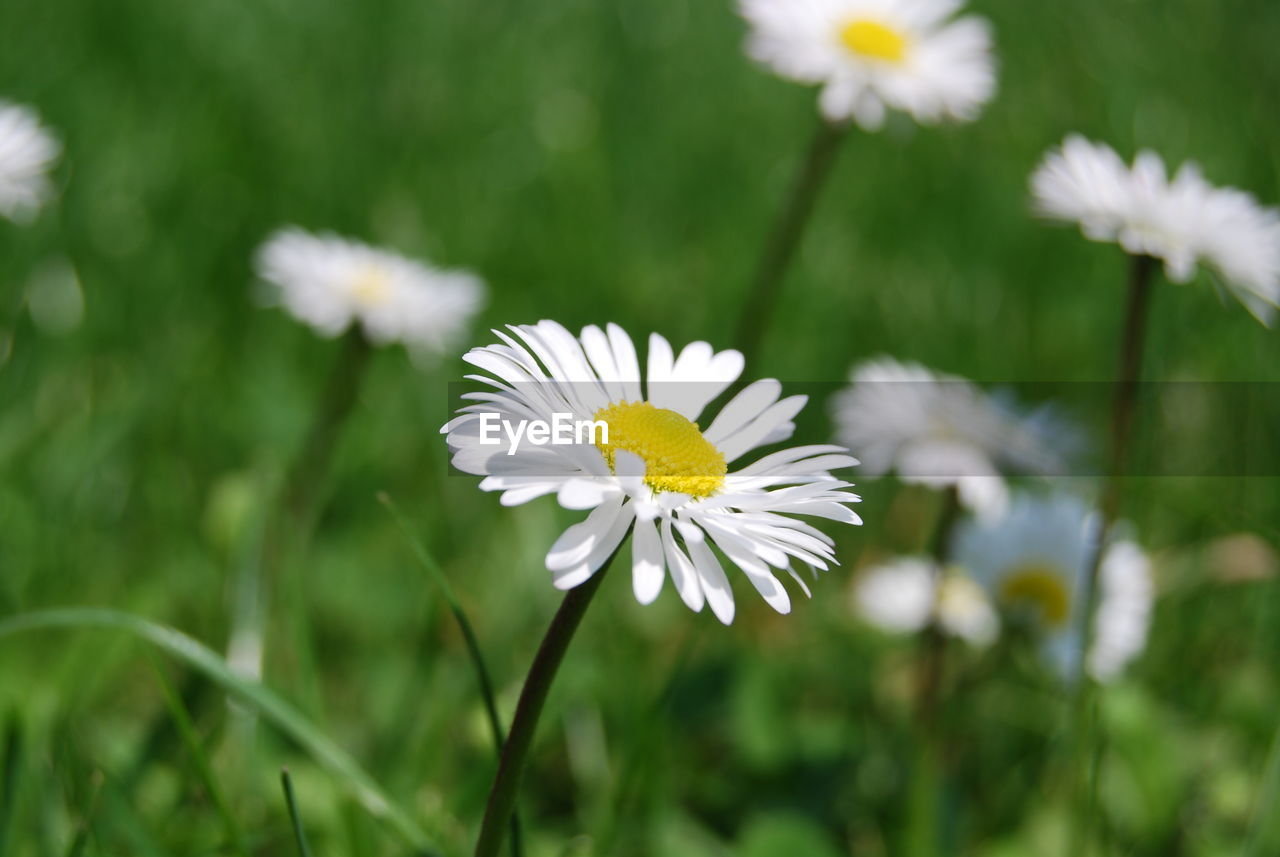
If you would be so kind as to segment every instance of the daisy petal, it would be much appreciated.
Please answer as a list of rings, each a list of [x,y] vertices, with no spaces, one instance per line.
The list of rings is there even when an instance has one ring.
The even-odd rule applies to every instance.
[[[734,617],[735,609],[732,591],[728,580],[718,560],[704,539],[686,541],[690,556],[696,570],[707,601],[716,617],[724,624],[731,624]]]
[[[652,521],[638,521],[635,526],[632,545],[633,561],[633,587],[636,600],[643,605],[651,604],[660,593],[665,575],[663,556],[663,549],[656,524]]]
[[[561,572],[579,565],[586,560],[597,546],[601,544],[619,516],[623,501],[619,495],[595,508],[583,521],[571,526],[557,539],[546,556],[546,566],[549,571]]]
[[[671,519],[667,517],[662,524],[662,537],[664,551],[673,582],[685,604],[696,612],[701,612],[705,603],[705,596],[699,582],[697,572],[692,562],[675,541]]]

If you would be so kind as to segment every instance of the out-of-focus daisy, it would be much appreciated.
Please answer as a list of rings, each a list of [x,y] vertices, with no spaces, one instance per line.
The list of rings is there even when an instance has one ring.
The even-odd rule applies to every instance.
[[[1098,533],[1098,517],[1081,499],[1065,493],[1044,498],[1021,495],[1012,504],[1008,514],[998,522],[965,521],[957,529],[954,542],[954,559],[978,580],[1005,614],[1031,624],[1038,632],[1049,660],[1067,677],[1074,675],[1085,650],[1079,629],[1092,545]],[[1108,547],[1099,572],[1098,605],[1088,663],[1089,674],[1102,682],[1114,678],[1145,646],[1154,593],[1148,559],[1134,543],[1121,541]]]
[[[0,215],[16,222],[28,222],[51,195],[52,187],[48,173],[61,151],[61,144],[40,122],[38,115],[29,108],[0,100]]]
[[[1130,541],[1117,541],[1108,551],[1099,570],[1100,595],[1095,621],[1094,643],[1090,651],[1089,669],[1092,675],[1101,681],[1111,680],[1145,648],[1154,603],[1154,584],[1150,560],[1137,544]]]
[[[484,300],[484,283],[468,271],[442,270],[379,248],[329,234],[315,235],[293,226],[276,232],[258,251],[256,266],[259,276],[273,287],[280,302],[295,316],[326,336],[336,336],[358,321],[370,340],[379,344],[397,342],[430,352],[440,352],[458,341]]]
[[[851,373],[852,385],[832,398],[831,407],[839,441],[859,457],[865,472],[874,476],[895,471],[903,481],[938,488],[955,486],[964,505],[983,517],[998,517],[1007,507],[1008,493],[1001,472],[1037,474],[1054,472],[1062,467],[1062,456],[1053,449],[1054,439],[1045,420],[1018,415],[964,379],[937,373],[922,366],[880,357],[856,366]]]
[[[762,446],[789,438],[806,396],[782,397],[778,380],[756,380],[732,398],[708,424],[699,421],[707,405],[739,377],[745,361],[738,351],[715,352],[706,342],[693,342],[676,355],[665,338],[651,334],[644,373],[631,338],[619,326],[587,327],[576,337],[555,321],[494,331],[502,343],[474,349],[463,358],[487,374],[470,376],[494,389],[467,395],[472,401],[444,429],[457,469],[484,477],[481,489],[501,492],[503,505],[515,505],[552,493],[566,509],[592,510],[585,520],[568,528],[550,549],[545,561],[556,587],[568,590],[585,582],[608,560],[632,528],[632,577],[635,597],[645,605],[657,598],[668,572],[683,602],[697,612],[707,603],[724,624],[734,617],[734,597],[716,550],[743,573],[771,607],[789,613],[791,600],[771,569],[786,570],[807,594],[807,586],[791,568],[793,558],[817,571],[835,562],[831,538],[794,515],[862,523],[847,505],[860,499],[830,473],[857,463],[843,448],[829,445],[802,446],[773,452],[742,466],[741,459]],[[565,442],[521,443],[510,438],[524,426],[570,421],[603,424],[608,430],[564,436]]]
[[[1092,240],[1117,243],[1129,254],[1151,256],[1163,260],[1167,278],[1178,283],[1190,281],[1199,265],[1205,264],[1220,274],[1225,287],[1265,324],[1269,324],[1280,301],[1280,213],[1259,205],[1251,195],[1236,189],[1210,186],[1194,162],[1184,163],[1170,180],[1162,159],[1152,151],[1141,151],[1130,168],[1112,148],[1073,134],[1058,148],[1049,152],[1031,180],[1036,210],[1045,217],[1079,224],[1084,235]]]
[[[989,644],[996,636],[999,626],[998,618],[984,590],[963,572],[953,569],[937,574],[932,560],[920,557],[902,557],[861,574],[854,585],[854,597],[857,608],[868,622],[889,632],[910,633],[921,631],[933,620],[944,633],[981,645]]]
[[[819,106],[831,122],[853,118],[868,131],[882,126],[888,107],[906,112],[922,123],[974,119],[995,91],[995,73],[988,22],[973,15],[954,17],[962,4],[959,0],[740,0],[740,9],[751,28],[747,49],[751,56],[787,79],[823,85]]]

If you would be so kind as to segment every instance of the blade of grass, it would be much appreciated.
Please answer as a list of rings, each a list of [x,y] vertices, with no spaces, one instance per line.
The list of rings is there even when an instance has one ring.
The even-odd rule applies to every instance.
[[[500,750],[505,738],[504,730],[497,710],[496,699],[491,678],[479,646],[479,642],[471,623],[442,569],[420,540],[414,534],[397,506],[385,492],[379,492],[378,499],[390,513],[405,537],[416,557],[440,589],[447,604],[463,635],[484,703],[490,728],[496,747]]]
[[[157,711],[152,713],[143,738],[138,744],[138,748],[131,763],[114,774],[115,779],[127,793],[136,794],[136,790],[146,774],[157,760],[171,757],[177,750],[182,741],[172,717],[167,712]],[[180,686],[175,689],[183,705],[188,711],[201,710],[217,696],[221,694],[217,687],[194,672],[187,672]]]
[[[297,805],[290,775],[287,767],[281,769],[281,781],[296,843],[301,857],[311,857],[311,852],[303,826]]]
[[[109,776],[104,780],[101,798],[102,808],[99,840],[109,840],[115,850],[102,849],[107,853],[118,853],[127,854],[131,857],[176,857],[158,843],[154,835],[139,816],[137,807],[122,784]]]
[[[0,783],[0,848],[0,855],[8,854],[9,834],[16,816],[18,788],[22,767],[21,763],[23,752],[23,735],[21,723],[17,712],[12,712],[8,718],[5,733],[3,769],[3,779]]]
[[[152,665],[178,732],[186,747],[189,755],[203,786],[222,822],[231,850],[242,857],[249,857],[249,852],[242,833],[220,787],[217,782],[191,717],[180,696],[166,676],[162,667],[152,655]]]
[[[104,608],[72,607],[29,612],[0,621],[0,638],[35,630],[96,628],[125,631],[145,640],[197,670],[251,706],[299,745],[323,767],[327,769],[370,814],[383,821],[421,855],[439,855],[440,851],[417,823],[382,790],[351,756],[317,728],[290,704],[263,685],[238,677],[217,653],[198,641],[177,630],[125,612]]]
[[[1244,857],[1260,857],[1264,855],[1277,853],[1273,850],[1280,846],[1280,826],[1275,821],[1275,807],[1280,804],[1280,729],[1278,729],[1273,740],[1264,769],[1263,776],[1249,832],[1243,852]]]
[[[67,857],[81,857],[84,853],[93,834],[93,820],[96,814],[104,781],[104,778],[100,771],[95,773],[93,780],[93,790],[89,798],[83,817],[77,827],[77,832],[67,852]]]
[[[694,652],[705,636],[706,623],[691,623],[687,627],[658,692],[640,720],[629,732],[632,737],[626,748],[609,810],[595,837],[603,854],[615,853],[619,839],[630,835],[628,827],[644,817],[640,805],[662,756],[656,750],[656,743],[662,739],[663,724],[669,723],[678,688]]]
[[[471,622],[451,586],[447,576],[420,539],[416,537],[398,507],[386,492],[379,492],[378,499],[391,515],[402,532],[418,560],[439,587],[454,618],[462,632],[484,704],[497,755],[499,760],[507,737],[498,712],[493,684]],[[513,812],[511,823],[511,850],[513,857],[521,857],[523,850],[522,836],[518,814]]]

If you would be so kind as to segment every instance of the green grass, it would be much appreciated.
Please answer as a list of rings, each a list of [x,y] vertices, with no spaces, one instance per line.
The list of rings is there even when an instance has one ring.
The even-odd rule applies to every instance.
[[[727,343],[763,235],[813,127],[816,93],[767,76],[741,56],[742,27],[729,2],[557,0],[539,3],[294,0],[47,0],[0,7],[0,97],[34,104],[65,139],[60,200],[30,229],[0,223],[0,616],[77,604],[131,611],[224,651],[240,578],[270,507],[270,488],[298,450],[337,347],[253,300],[251,258],[258,241],[283,222],[339,231],[482,273],[492,294],[472,341],[488,343],[487,326],[552,317],[571,327],[616,320],[634,333]],[[1100,381],[1111,377],[1125,263],[1121,252],[1029,218],[1025,180],[1044,150],[1071,131],[1202,163],[1209,178],[1280,201],[1278,5],[1266,0],[1089,0],[1052,4],[980,0],[998,35],[1002,92],[977,124],[923,131],[904,123],[847,139],[762,351],[748,356],[748,374],[836,383],[855,361],[884,352],[987,381]],[[743,586],[733,627],[684,610],[669,587],[655,607],[636,606],[624,573],[607,579],[553,690],[521,801],[529,855],[895,855],[910,839],[912,643],[872,634],[851,614],[851,572],[872,557],[926,543],[932,500],[884,480],[863,484],[865,527],[838,533],[842,563],[790,617],[776,617]],[[448,468],[441,437],[460,360],[421,372],[396,349],[377,353],[337,453],[316,537],[272,602],[264,684],[362,771],[448,854],[468,853],[493,771],[492,738],[462,633],[377,494],[386,490],[442,565],[482,644],[507,718],[532,651],[558,601],[541,558],[571,516],[548,500],[509,510]],[[307,743],[257,718],[180,660],[163,665],[208,759],[205,779],[143,648],[130,635],[57,631],[0,639],[0,720],[12,724],[0,820],[9,854],[234,854],[210,782],[216,782],[252,854],[291,854],[296,847],[278,777],[287,762],[314,854],[406,854],[402,837],[370,816]],[[1109,854],[1218,856],[1273,853],[1276,826],[1250,833],[1257,809],[1277,788],[1266,767],[1280,708],[1277,581],[1226,582],[1214,539],[1253,530],[1275,547],[1280,509],[1274,479],[1143,478],[1126,511],[1160,561],[1161,598],[1148,654],[1101,702],[1108,743],[1100,782]],[[943,792],[942,828],[966,855],[1054,853],[1068,820],[1064,691],[1032,660],[1004,650],[962,655],[967,684],[950,695],[946,722],[960,745]],[[1200,277],[1193,286],[1158,288],[1147,377],[1280,382],[1280,341]],[[83,287],[84,319],[70,331],[35,323],[24,299],[34,278],[55,277],[67,259]],[[1147,442],[1239,443],[1238,414],[1217,413],[1195,427],[1149,412]],[[1089,396],[1078,418],[1100,437],[1107,397]]]

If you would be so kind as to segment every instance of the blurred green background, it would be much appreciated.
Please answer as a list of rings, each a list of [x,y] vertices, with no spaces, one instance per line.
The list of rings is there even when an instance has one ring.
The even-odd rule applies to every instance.
[[[816,92],[770,77],[742,56],[743,26],[728,1],[415,0],[44,0],[0,5],[0,96],[34,105],[65,140],[58,200],[28,229],[0,222],[0,616],[67,604],[115,606],[173,625],[223,652],[278,476],[296,453],[338,347],[253,299],[252,251],[279,224],[330,229],[482,274],[491,298],[472,343],[490,342],[485,326],[551,317],[571,327],[616,320],[635,334],[727,344],[759,246],[816,122]],[[993,20],[1001,67],[999,96],[976,124],[921,130],[904,121],[847,139],[762,350],[748,356],[747,375],[838,382],[855,361],[883,352],[982,380],[1102,381],[1112,373],[1125,258],[1028,216],[1026,179],[1043,152],[1070,131],[1203,164],[1209,180],[1280,199],[1279,4],[1265,0],[980,0],[972,8]],[[936,499],[883,480],[863,484],[865,528],[838,533],[842,563],[790,617],[778,617],[742,586],[733,627],[687,612],[669,588],[654,608],[639,608],[621,571],[607,579],[553,692],[522,799],[530,855],[883,855],[912,849],[912,643],[871,632],[852,614],[848,585],[860,564],[927,543]],[[422,370],[394,348],[378,353],[336,454],[325,507],[306,557],[276,583],[263,678],[345,748],[451,853],[466,853],[483,809],[493,755],[461,637],[376,492],[388,491],[441,561],[474,620],[509,717],[529,657],[557,602],[541,558],[571,516],[549,500],[504,510],[469,477],[450,476],[440,436],[459,359]],[[233,706],[201,676],[117,633],[53,631],[0,638],[0,712],[9,734],[0,822],[8,854],[231,854],[215,807],[169,717],[156,667],[183,693],[211,766],[254,854],[294,853],[277,772],[289,763],[317,854],[408,854],[300,747]],[[1280,708],[1280,588],[1273,573],[1280,500],[1273,478],[1140,480],[1126,510],[1157,559],[1161,595],[1148,653],[1103,699],[1102,818],[1107,854],[1238,855],[1265,800],[1264,768]],[[1025,652],[962,652],[944,715],[955,744],[940,817],[956,854],[1048,854],[1068,823],[1065,691]],[[1148,353],[1148,378],[1280,381],[1280,341],[1201,276],[1193,286],[1158,289]],[[1213,445],[1239,443],[1231,413],[1189,427],[1151,413],[1143,418]],[[1105,423],[1105,396],[1079,417],[1093,430]]]

